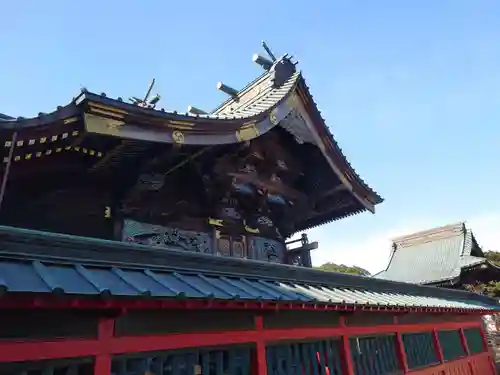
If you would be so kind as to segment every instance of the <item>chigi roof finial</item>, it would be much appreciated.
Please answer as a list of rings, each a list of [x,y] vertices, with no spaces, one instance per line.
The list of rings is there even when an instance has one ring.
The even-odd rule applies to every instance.
[[[262,56],[258,54],[254,54],[253,57],[253,62],[254,62],[261,66],[264,70],[268,71],[272,68],[276,61],[277,60],[275,56],[265,42],[266,41],[262,41],[262,46],[266,52],[267,53],[267,57]]]
[[[270,59],[274,62],[276,62],[277,59],[276,58],[264,40],[261,42],[262,46],[268,55]]]
[[[155,83],[155,79],[153,78],[151,83],[145,96],[144,99],[142,99],[135,97],[131,97],[129,100],[134,104],[141,107],[150,108],[154,109],[161,98],[162,97],[158,94],[154,95],[150,100],[148,100]]]

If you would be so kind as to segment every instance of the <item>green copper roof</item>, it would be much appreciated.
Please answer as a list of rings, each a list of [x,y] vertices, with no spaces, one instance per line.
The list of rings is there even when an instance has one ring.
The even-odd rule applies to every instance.
[[[453,309],[467,311],[499,310],[500,306],[493,300],[477,294],[382,280],[351,275],[320,271],[302,267],[230,258],[176,250],[161,250],[146,246],[10,228],[0,226],[0,290],[6,294],[29,293],[112,298],[194,298],[226,300],[271,301],[278,303],[292,303],[334,306],[358,306],[380,308],[408,308]]]
[[[385,270],[375,275],[374,278],[421,284],[431,284],[455,279],[459,277],[463,269],[478,265],[487,262],[471,231],[466,228],[464,222],[413,234],[394,240],[393,247],[388,266]]]

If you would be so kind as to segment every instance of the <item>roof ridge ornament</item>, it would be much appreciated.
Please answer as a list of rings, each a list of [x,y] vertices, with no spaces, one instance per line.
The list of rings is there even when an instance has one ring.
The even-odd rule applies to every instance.
[[[296,71],[295,63],[292,62],[291,58],[286,53],[281,59],[275,62],[269,72],[270,72],[272,76],[272,80],[274,87],[279,87],[286,83],[290,78]]]
[[[292,61],[292,57],[287,54],[283,55],[280,59],[277,59],[268,46],[263,40],[262,45],[268,56],[268,58],[262,56],[258,54],[254,54],[252,60],[272,75],[272,80],[274,87],[279,87],[285,83],[296,71],[295,65],[297,64]]]
[[[277,60],[275,56],[272,52],[264,40],[263,42],[262,40],[261,44],[268,56],[268,58],[262,56],[258,54],[254,54],[252,60],[263,68],[264,70],[269,71]]]
[[[188,113],[196,115],[206,115],[207,113],[207,112],[201,109],[191,105],[189,105],[188,108]]]
[[[233,98],[237,98],[238,94],[238,90],[235,89],[227,85],[222,82],[218,82],[217,85],[217,89],[225,93],[229,96]]]
[[[141,99],[137,97],[133,97],[129,98],[130,101],[137,106],[146,108],[153,109],[155,108],[157,103],[160,101],[161,97],[159,94],[154,95],[150,100],[149,97],[153,88],[155,84],[155,78],[153,78],[150,84],[146,94],[143,99]]]
[[[277,60],[275,56],[270,49],[264,40],[261,41],[262,46],[272,61],[273,63]]]

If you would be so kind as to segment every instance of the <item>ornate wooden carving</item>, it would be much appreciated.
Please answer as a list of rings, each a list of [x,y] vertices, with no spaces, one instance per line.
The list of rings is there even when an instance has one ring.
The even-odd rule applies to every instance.
[[[269,239],[262,237],[255,236],[248,239],[249,245],[253,259],[271,262],[284,263],[286,259],[285,258],[285,246],[283,242]]]
[[[231,256],[231,243],[230,236],[226,235],[221,235],[219,234],[216,240],[216,249],[217,255],[224,256]]]
[[[246,244],[246,237],[244,236],[234,236],[232,240],[232,256],[235,257],[241,258],[245,258],[247,257]]]
[[[208,233],[183,230],[142,223],[131,220],[125,220],[122,235],[122,240],[126,242],[131,242],[158,247],[178,247],[190,251],[209,253],[211,252],[210,242],[210,236]]]

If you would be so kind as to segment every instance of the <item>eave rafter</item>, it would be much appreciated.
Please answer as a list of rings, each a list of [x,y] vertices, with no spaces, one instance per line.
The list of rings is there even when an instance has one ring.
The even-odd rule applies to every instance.
[[[341,183],[340,184],[334,187],[321,192],[320,192],[314,200],[315,204],[322,201],[324,199],[328,198],[341,192],[349,190],[348,189],[348,187]]]

